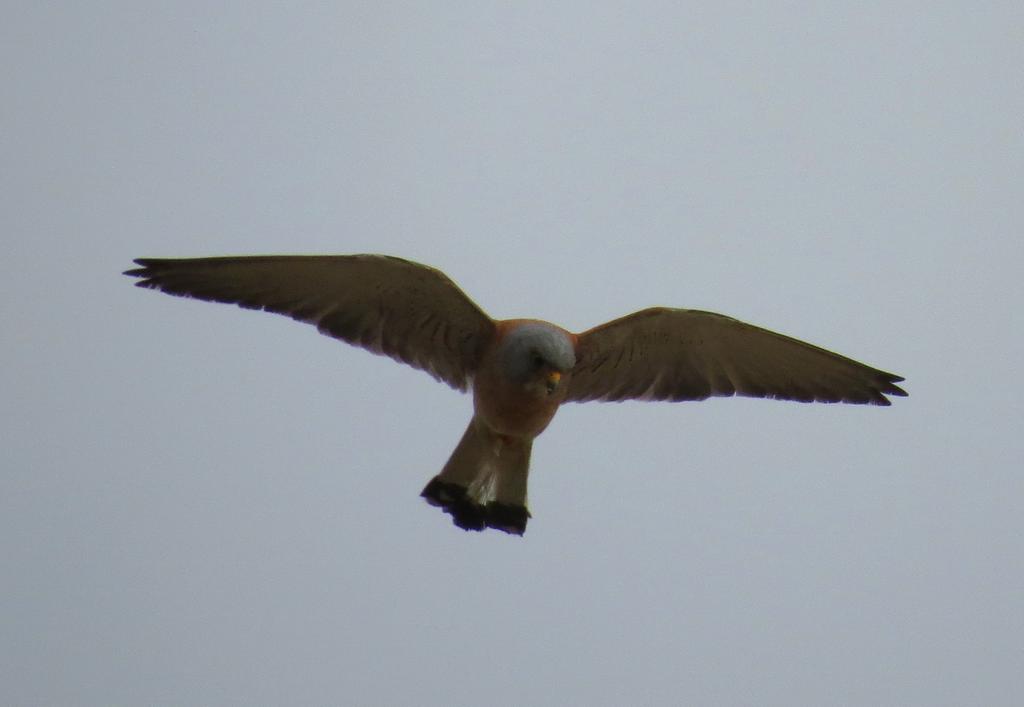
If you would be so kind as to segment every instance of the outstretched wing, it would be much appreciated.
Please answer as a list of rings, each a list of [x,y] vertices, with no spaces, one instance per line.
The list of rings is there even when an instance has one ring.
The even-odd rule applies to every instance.
[[[633,399],[678,401],[737,395],[788,400],[890,405],[886,395],[903,396],[907,393],[895,384],[903,379],[810,344],[717,314],[696,310],[651,308],[611,321],[579,335],[577,355],[567,399],[575,401],[615,401]]]
[[[323,333],[421,369],[457,389],[466,390],[483,348],[493,334],[494,322],[445,275],[436,269],[394,257],[378,255],[352,255],[344,256],[266,256],[171,259],[140,258],[134,261],[142,267],[124,273],[141,279],[136,285],[180,296],[226,303],[283,314],[314,325]]]

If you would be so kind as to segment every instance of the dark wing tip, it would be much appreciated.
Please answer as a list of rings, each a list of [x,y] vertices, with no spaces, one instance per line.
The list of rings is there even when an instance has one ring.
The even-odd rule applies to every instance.
[[[146,258],[137,258],[132,261],[141,267],[123,271],[123,275],[140,278],[151,278],[157,271],[160,263],[165,261],[160,259]],[[153,286],[149,285],[144,282],[138,282],[137,285],[142,286]]]
[[[882,378],[881,393],[899,397],[908,397],[908,393],[901,387],[895,384],[905,380],[905,378],[895,374],[887,373],[883,373]]]
[[[908,393],[900,387],[895,385],[895,381],[900,381],[904,380],[903,378],[892,374],[883,373],[872,387],[870,391],[870,397],[866,399],[854,400],[849,402],[866,402],[873,405],[884,406],[891,406],[892,402],[887,396],[903,397],[907,397]]]

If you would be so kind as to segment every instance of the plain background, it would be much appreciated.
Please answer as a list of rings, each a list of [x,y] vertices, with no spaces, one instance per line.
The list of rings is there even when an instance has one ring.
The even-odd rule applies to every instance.
[[[356,705],[1015,705],[1024,703],[1024,463],[1020,373],[1024,197],[1024,11],[1014,2],[336,3],[10,3],[0,24],[0,275],[2,462],[0,496],[0,703],[15,705],[351,704]],[[535,446],[527,536],[464,533],[417,497],[463,433],[471,401],[418,372],[338,343],[287,319],[137,290],[120,273],[138,256],[389,252],[443,268],[494,317],[537,316],[578,331],[651,304],[711,309],[797,336],[907,377],[909,397],[886,409],[721,399],[699,403],[566,406]]]

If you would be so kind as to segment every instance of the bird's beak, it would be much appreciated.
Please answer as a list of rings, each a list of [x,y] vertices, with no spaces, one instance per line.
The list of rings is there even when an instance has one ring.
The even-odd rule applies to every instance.
[[[546,378],[546,385],[548,393],[549,394],[553,393],[559,384],[562,374],[558,371],[551,371]]]

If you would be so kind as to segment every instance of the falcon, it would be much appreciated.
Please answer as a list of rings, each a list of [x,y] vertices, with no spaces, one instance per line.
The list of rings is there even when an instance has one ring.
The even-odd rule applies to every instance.
[[[460,391],[473,393],[474,415],[443,469],[427,483],[420,496],[450,515],[458,528],[478,531],[491,528],[522,536],[531,515],[527,507],[527,481],[532,444],[564,402],[641,400],[684,401],[736,395],[794,401],[890,405],[887,396],[907,396],[896,384],[905,379],[807,343],[719,314],[696,310],[659,307],[644,309],[576,334],[548,322],[532,319],[493,320],[438,269],[392,256],[366,254],[323,256],[258,256],[173,259],[141,258],[125,274],[140,279],[134,284],[176,295],[278,313],[316,326],[320,332],[422,370]]]

